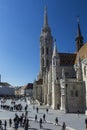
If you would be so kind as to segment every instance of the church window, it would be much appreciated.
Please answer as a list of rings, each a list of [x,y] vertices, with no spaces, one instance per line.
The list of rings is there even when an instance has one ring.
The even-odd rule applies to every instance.
[[[46,48],[46,49],[46,53],[48,56],[49,52],[48,48]]]
[[[69,85],[65,84],[66,87]]]
[[[75,96],[78,97],[78,91],[76,89]]]
[[[42,66],[44,66],[44,59],[42,59]]]
[[[58,80],[58,76],[56,79]]]
[[[44,54],[44,48],[43,47],[41,48],[42,54]]]

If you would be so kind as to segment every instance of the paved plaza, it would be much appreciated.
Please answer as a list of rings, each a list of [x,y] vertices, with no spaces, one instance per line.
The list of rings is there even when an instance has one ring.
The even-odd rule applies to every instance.
[[[39,106],[36,104],[35,107],[37,107],[38,106],[39,110],[37,114],[36,110],[37,109],[33,109],[33,105],[34,106],[32,103],[31,105],[29,101],[27,102],[28,104],[28,113],[29,123],[30,125],[29,130],[38,130],[40,129],[39,126],[39,119],[42,118],[43,118],[43,114],[47,115],[46,116],[46,122],[43,122],[43,128],[41,129],[45,130],[62,130],[62,126],[61,128],[63,122],[65,122],[67,127],[66,126],[66,130],[86,130],[85,127],[85,121],[86,115],[82,114],[76,115],[78,114],[65,114],[64,111],[55,110],[49,109],[48,113],[46,113],[46,110],[47,106]],[[7,110],[9,111],[4,110],[0,108],[0,118],[4,124],[4,120],[6,119],[7,121],[11,118],[13,119],[15,117],[15,113],[18,113],[16,114],[20,115],[25,112],[24,109],[23,110],[19,112],[17,111],[12,111],[14,112]],[[23,107],[27,104],[26,103],[25,101],[17,101],[17,103],[21,103],[23,106]],[[59,125],[55,125],[55,118],[58,117]],[[13,126],[11,127],[10,128],[8,124],[7,126],[7,130],[13,130],[14,128]],[[36,113],[38,118],[38,122],[35,122],[34,117],[35,119],[35,115]],[[24,130],[24,128],[23,127],[19,127],[18,130]],[[10,101],[5,102],[10,105]]]

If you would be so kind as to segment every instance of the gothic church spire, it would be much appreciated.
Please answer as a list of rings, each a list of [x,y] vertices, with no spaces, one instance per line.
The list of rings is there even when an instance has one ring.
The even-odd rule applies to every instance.
[[[47,11],[47,7],[45,5],[44,12],[44,26],[48,26],[48,20]]]
[[[77,25],[78,23],[77,32],[76,43],[77,51],[79,51],[79,50],[83,45],[83,36],[81,35],[81,31],[80,26],[79,17],[77,17]]]

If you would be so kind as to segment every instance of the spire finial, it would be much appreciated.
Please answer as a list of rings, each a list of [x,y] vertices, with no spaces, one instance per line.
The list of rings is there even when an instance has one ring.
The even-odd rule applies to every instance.
[[[79,51],[79,50],[83,45],[83,37],[81,33],[80,24],[80,20],[78,15],[77,18],[77,35],[75,41],[76,39],[76,50]]]
[[[47,7],[45,5],[44,10],[44,26],[47,26],[48,24],[48,20],[47,11]]]
[[[77,21],[78,25],[77,36],[80,37],[81,37],[81,33],[80,26],[80,19],[78,15],[77,17]]]
[[[77,23],[80,23],[80,18],[81,17],[77,16]]]

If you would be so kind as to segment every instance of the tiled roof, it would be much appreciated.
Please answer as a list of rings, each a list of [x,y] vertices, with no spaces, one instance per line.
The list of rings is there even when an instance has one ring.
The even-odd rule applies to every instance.
[[[82,60],[86,58],[87,58],[87,43],[86,43],[80,48],[79,52],[77,53],[78,56],[78,53],[79,53],[80,58]],[[76,58],[75,63],[77,63],[77,57],[76,55]]]
[[[76,54],[74,53],[58,53],[59,55],[60,61],[60,65],[65,65],[63,66],[68,65],[71,66],[69,65],[74,65],[75,60],[76,56]]]

